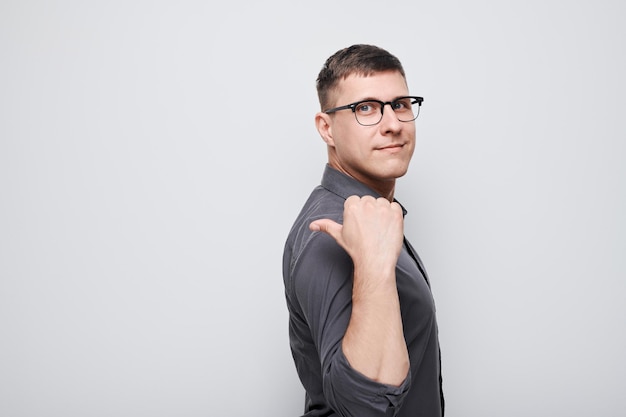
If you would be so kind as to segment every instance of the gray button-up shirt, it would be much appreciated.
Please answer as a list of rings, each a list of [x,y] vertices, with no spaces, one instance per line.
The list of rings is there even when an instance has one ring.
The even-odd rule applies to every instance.
[[[344,201],[350,195],[381,197],[365,185],[327,165],[320,185],[314,189],[297,218],[286,241],[283,259],[283,275],[289,318],[289,333],[290,345],[298,374],[306,392],[304,416],[344,416],[367,417],[383,416],[414,417],[419,416],[438,417],[443,415],[443,397],[441,389],[440,357],[435,307],[425,270],[417,254],[406,239],[396,267],[396,278],[405,338],[410,356],[410,373],[401,386],[397,387],[379,383],[368,378],[351,367],[343,353],[341,345],[351,314],[353,264],[348,254],[326,233],[309,231],[309,224],[316,219],[328,218],[342,224]]]

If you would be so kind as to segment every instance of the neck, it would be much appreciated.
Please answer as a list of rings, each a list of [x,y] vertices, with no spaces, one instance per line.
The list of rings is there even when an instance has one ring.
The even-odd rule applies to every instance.
[[[331,167],[351,177],[372,189],[382,197],[392,202],[394,198],[395,186],[396,179],[394,178],[387,180],[374,179],[361,175],[357,172],[350,172],[348,171],[338,164],[336,164],[329,162]]]
[[[376,190],[381,196],[385,198],[391,202],[393,202],[394,198],[395,186],[395,181],[394,179],[391,189],[387,192],[386,193],[380,190]]]

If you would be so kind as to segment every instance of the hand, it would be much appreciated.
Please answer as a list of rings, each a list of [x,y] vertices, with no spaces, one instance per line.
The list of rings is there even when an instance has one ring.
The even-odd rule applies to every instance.
[[[362,267],[371,268],[395,268],[403,243],[403,213],[399,204],[382,198],[352,196],[345,200],[343,226],[329,219],[322,219],[314,221],[309,226],[311,230],[325,232],[335,239],[340,246],[345,249],[351,257],[356,268]]]

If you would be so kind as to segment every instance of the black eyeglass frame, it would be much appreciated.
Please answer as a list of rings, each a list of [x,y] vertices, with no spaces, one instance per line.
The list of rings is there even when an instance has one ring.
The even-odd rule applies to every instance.
[[[415,96],[402,96],[390,101],[385,102],[380,100],[374,99],[368,99],[337,107],[329,109],[324,111],[325,114],[330,114],[341,110],[345,110],[350,109],[354,113],[357,123],[363,126],[372,126],[378,124],[382,119],[384,112],[384,108],[388,103],[394,109],[394,104],[403,99],[411,98],[411,105],[418,103],[418,110],[416,115],[413,119],[409,120],[401,120],[398,118],[399,121],[404,122],[410,122],[416,120],[419,115],[422,103],[423,103],[424,99],[423,97]],[[356,114],[356,110],[357,106],[363,103],[367,103],[368,102],[375,102],[380,104],[381,108],[380,119],[376,123],[370,124],[364,124],[360,122]]]

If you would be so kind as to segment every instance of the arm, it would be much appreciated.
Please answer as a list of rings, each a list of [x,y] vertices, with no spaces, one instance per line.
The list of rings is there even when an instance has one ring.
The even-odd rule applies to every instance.
[[[309,226],[312,230],[325,232],[334,238],[341,247],[345,249],[352,259],[354,266],[352,297],[352,313],[341,345],[343,352],[351,367],[372,380],[384,384],[400,386],[407,377],[409,369],[409,359],[403,332],[398,295],[395,278],[395,267],[401,250],[403,238],[403,220],[400,206],[381,198],[365,197],[361,198],[354,196],[347,199],[344,208],[344,223],[340,225],[331,220],[325,219],[315,221]]]

